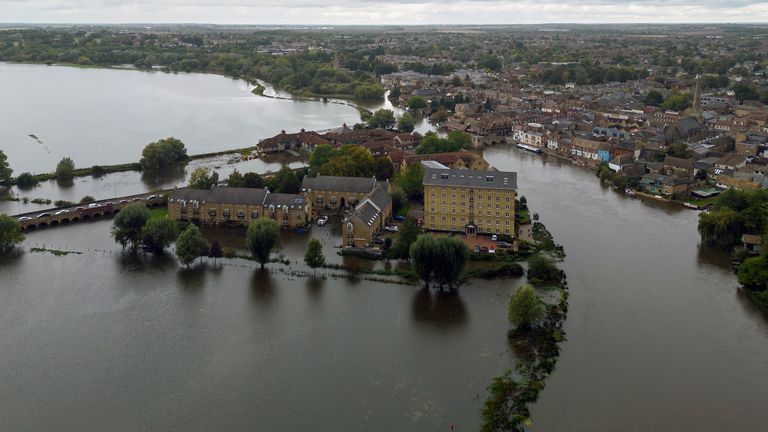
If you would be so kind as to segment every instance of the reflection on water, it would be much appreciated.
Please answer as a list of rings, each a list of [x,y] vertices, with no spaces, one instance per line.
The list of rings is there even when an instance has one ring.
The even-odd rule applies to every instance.
[[[177,273],[177,277],[179,281],[179,285],[183,290],[184,292],[191,293],[195,293],[203,289],[206,285],[207,265],[203,264],[199,264],[197,265],[193,265],[189,267],[184,266],[179,269]]]
[[[446,328],[460,326],[466,323],[468,315],[464,302],[458,291],[445,291],[441,290],[433,291],[427,288],[421,288],[414,294],[412,304],[412,316],[415,322],[432,325],[441,328]]]
[[[275,297],[277,290],[274,284],[273,277],[268,269],[257,268],[253,273],[251,280],[251,297],[254,302],[262,304],[270,303]]]
[[[186,177],[186,166],[176,166],[161,171],[149,172],[143,171],[141,174],[141,180],[145,185],[151,189],[161,188],[165,187],[169,184],[174,184],[183,182]]]
[[[318,300],[322,297],[323,287],[325,286],[326,282],[325,278],[321,277],[309,277],[307,280],[306,285],[309,296],[312,300]]]

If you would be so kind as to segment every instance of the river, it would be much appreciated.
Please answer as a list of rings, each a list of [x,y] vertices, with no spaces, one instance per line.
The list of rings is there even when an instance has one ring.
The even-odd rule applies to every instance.
[[[768,415],[763,403],[768,399],[768,322],[739,291],[727,255],[698,247],[697,211],[629,198],[600,184],[592,172],[501,145],[485,152],[485,159],[498,169],[518,171],[518,187],[568,254],[563,266],[567,274],[571,294],[566,329],[567,337],[557,367],[532,411],[535,431],[681,431],[764,430]]]

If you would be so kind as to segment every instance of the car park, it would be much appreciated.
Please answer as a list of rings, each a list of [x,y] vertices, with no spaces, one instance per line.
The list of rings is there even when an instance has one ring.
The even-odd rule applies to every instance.
[[[389,225],[384,227],[384,230],[390,232],[397,232],[399,231],[399,227],[394,225]]]
[[[320,216],[317,221],[317,225],[319,226],[323,226],[328,220],[328,216],[323,215],[325,216]]]

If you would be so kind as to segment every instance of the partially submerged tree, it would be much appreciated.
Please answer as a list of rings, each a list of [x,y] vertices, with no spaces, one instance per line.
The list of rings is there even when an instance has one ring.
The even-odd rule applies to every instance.
[[[316,269],[324,265],[325,263],[325,258],[322,251],[322,245],[320,241],[316,239],[312,239],[309,243],[305,255],[304,260],[307,265],[314,270],[314,275],[316,275]]]
[[[0,214],[0,254],[4,254],[9,252],[14,249],[17,245],[23,241],[24,237],[19,223],[16,219],[9,216]]]
[[[69,157],[64,157],[57,165],[55,172],[56,178],[57,180],[62,181],[70,180],[74,177],[75,165],[74,161]]]
[[[199,167],[194,170],[190,175],[189,183],[189,187],[195,189],[210,189],[218,183],[218,173],[212,172],[209,168],[203,167]]]
[[[543,301],[538,298],[532,286],[526,284],[517,288],[514,295],[510,298],[508,314],[509,321],[519,330],[528,330],[539,325],[545,316],[546,310]]]
[[[185,230],[179,235],[176,241],[176,254],[182,263],[188,267],[196,259],[205,255],[208,251],[208,244],[197,226],[193,224],[189,224]]]
[[[124,207],[115,217],[112,229],[112,234],[116,241],[124,248],[130,245],[130,249],[132,253],[136,253],[138,247],[143,237],[143,229],[149,218],[149,212],[147,208],[144,204],[139,202],[130,204]]]
[[[246,237],[246,243],[248,248],[255,259],[261,264],[261,269],[269,260],[270,254],[276,243],[279,231],[279,226],[274,220],[266,218],[260,218],[250,223],[247,230]]]
[[[166,248],[170,246],[179,236],[177,222],[168,218],[155,218],[148,221],[143,228],[143,237],[142,244],[145,249],[155,254],[162,254]]]
[[[6,183],[10,182],[12,173],[13,171],[10,167],[7,161],[7,157],[4,152],[0,149],[0,183]]]

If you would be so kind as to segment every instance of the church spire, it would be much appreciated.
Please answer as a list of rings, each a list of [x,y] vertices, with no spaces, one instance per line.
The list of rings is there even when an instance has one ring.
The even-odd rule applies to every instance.
[[[697,119],[701,122],[702,119],[701,102],[700,75],[697,74],[695,82],[695,89],[692,104],[692,112]]]

